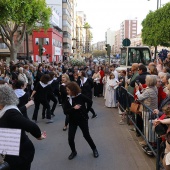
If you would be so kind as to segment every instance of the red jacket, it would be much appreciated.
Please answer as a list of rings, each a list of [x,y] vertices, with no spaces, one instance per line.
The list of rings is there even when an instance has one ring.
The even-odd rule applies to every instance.
[[[99,72],[101,77],[100,82],[100,84],[102,84],[102,80],[105,75],[105,74],[103,70],[100,70]]]
[[[163,90],[162,86],[158,88],[158,109],[160,105],[162,100],[164,100],[167,96],[167,95]]]
[[[134,88],[134,100],[137,100],[138,99],[136,93],[136,88]],[[142,87],[145,88],[148,86],[146,84],[142,84]],[[142,89],[140,87],[139,89],[140,93]]]

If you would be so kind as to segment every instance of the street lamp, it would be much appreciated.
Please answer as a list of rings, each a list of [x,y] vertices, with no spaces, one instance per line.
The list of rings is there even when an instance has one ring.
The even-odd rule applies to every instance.
[[[159,0],[157,0],[157,9],[159,9]],[[161,5],[161,0],[160,1],[160,7]],[[147,0],[149,1],[151,0]]]

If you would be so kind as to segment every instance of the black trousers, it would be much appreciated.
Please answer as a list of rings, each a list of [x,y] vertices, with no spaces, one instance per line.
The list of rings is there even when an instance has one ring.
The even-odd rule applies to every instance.
[[[140,131],[143,132],[143,120],[141,115],[137,114],[136,115],[136,124]],[[141,133],[136,129],[136,133],[139,134]]]
[[[99,83],[94,82],[94,96],[99,97]]]
[[[34,112],[33,115],[32,120],[37,120],[39,108],[40,104],[41,104],[47,109],[46,113],[46,117],[47,119],[51,119],[51,115],[50,106],[48,102],[49,101],[43,100],[34,100],[35,104]]]
[[[69,122],[69,115],[66,114],[65,121],[65,126],[68,126]]]
[[[96,147],[91,137],[89,132],[88,121],[84,120],[85,121],[74,122],[70,121],[72,122],[69,122],[69,126],[68,139],[70,147],[72,151],[72,152],[76,151],[74,139],[75,139],[75,136],[78,125],[79,126],[82,132],[84,137],[90,146],[92,150],[96,149]]]
[[[90,111],[93,115],[97,115],[96,114],[93,108],[90,108],[89,112]]]
[[[102,95],[103,95],[103,83],[99,83],[99,94]]]
[[[61,99],[61,96],[59,90],[55,90],[54,93],[54,94],[58,99],[59,104],[63,103],[62,102]]]
[[[50,99],[53,103],[51,111],[51,114],[53,114],[56,108],[57,104],[57,100],[55,96],[54,95],[50,95],[48,99],[50,103]],[[44,105],[43,108],[42,116],[45,117],[45,113],[46,109]]]

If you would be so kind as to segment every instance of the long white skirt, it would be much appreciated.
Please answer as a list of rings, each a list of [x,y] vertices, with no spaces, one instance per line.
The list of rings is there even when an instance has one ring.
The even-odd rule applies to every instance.
[[[106,89],[106,97],[105,95],[106,99],[105,103],[106,107],[116,107],[116,102],[115,98],[116,90],[112,88],[113,89]]]

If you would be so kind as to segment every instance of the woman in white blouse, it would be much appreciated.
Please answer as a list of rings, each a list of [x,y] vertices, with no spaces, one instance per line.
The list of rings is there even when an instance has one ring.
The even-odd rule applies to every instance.
[[[94,84],[94,97],[99,97],[99,86],[101,77],[99,71],[98,73],[98,69],[95,69],[95,72],[92,77]]]

